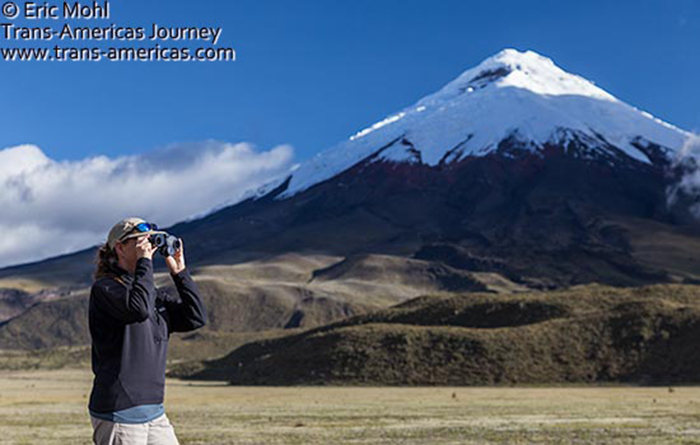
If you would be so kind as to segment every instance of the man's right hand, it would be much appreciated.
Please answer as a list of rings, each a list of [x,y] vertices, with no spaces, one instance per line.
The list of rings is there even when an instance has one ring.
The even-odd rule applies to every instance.
[[[157,248],[149,241],[148,236],[138,237],[136,244],[137,258],[147,258],[152,260],[153,255]]]

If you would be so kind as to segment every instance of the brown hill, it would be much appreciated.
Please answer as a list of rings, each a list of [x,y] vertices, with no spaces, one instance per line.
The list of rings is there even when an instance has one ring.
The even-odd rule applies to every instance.
[[[598,285],[585,285],[562,291],[513,295],[472,294],[453,296],[421,297],[395,306],[284,337],[245,344],[221,359],[188,364],[172,371],[172,376],[196,379],[228,379],[232,384],[249,385],[345,384],[372,385],[468,385],[613,382],[644,383],[700,383],[700,352],[696,346],[700,332],[700,287],[692,285],[659,285],[622,289]]]
[[[426,293],[446,292],[450,290],[505,292],[523,290],[519,286],[495,274],[478,273],[472,274],[427,261],[385,256],[364,256],[360,258],[347,258],[316,255],[280,255],[235,265],[207,266],[193,269],[193,273],[207,308],[210,323],[202,330],[213,333],[241,333],[318,326],[375,309],[389,306]],[[0,349],[33,349],[84,345],[90,342],[87,324],[89,288],[83,288],[61,295],[46,292],[37,294],[42,298],[20,293],[5,293],[7,301],[31,301],[35,303],[0,324]],[[156,275],[156,284],[172,293],[176,292],[168,275],[160,273]]]

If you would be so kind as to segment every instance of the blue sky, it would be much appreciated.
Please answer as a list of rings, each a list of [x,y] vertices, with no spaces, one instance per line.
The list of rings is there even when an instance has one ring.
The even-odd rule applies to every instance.
[[[433,92],[469,68],[505,48],[530,49],[553,59],[563,69],[586,77],[623,100],[687,130],[700,131],[700,1],[506,1],[494,2],[435,0],[237,0],[159,1],[113,0],[111,21],[91,24],[143,26],[155,22],[163,26],[222,26],[220,45],[236,48],[238,61],[214,63],[0,62],[0,78],[3,86],[0,119],[0,221],[0,267],[63,254],[104,242],[109,228],[124,216],[141,216],[164,227],[240,199],[243,193],[287,172],[290,167]]]
[[[282,143],[293,145],[296,161],[304,159],[435,90],[466,69],[503,48],[532,49],[549,57],[565,69],[585,76],[623,100],[688,130],[700,130],[700,4],[699,0],[587,2],[535,1],[490,2],[431,0],[356,0],[350,1],[266,0],[141,2],[120,0],[112,3],[112,20],[121,24],[219,25],[224,28],[220,44],[237,49],[238,61],[211,63],[0,63],[4,87],[0,119],[0,148],[27,143],[37,144],[53,160],[75,160],[100,154],[111,156],[140,153],[170,144],[214,139],[231,142],[249,141],[263,151]]]

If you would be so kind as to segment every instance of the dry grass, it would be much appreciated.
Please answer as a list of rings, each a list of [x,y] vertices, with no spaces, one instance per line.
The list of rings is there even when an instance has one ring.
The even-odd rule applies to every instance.
[[[46,283],[39,280],[20,278],[0,278],[0,288],[11,289],[15,289],[23,291],[29,293],[35,293],[49,287]]]
[[[166,390],[166,409],[182,444],[407,444],[560,443],[661,444],[700,443],[700,387],[657,388],[621,387],[527,387],[521,388],[425,387],[235,387],[216,382],[192,383],[169,379]],[[92,433],[86,406],[93,375],[87,370],[0,371],[0,427],[2,444],[89,444]]]

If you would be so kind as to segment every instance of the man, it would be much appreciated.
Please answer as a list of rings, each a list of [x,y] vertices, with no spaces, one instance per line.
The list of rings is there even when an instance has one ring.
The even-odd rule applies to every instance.
[[[173,255],[165,258],[179,298],[155,288],[153,274],[153,254],[158,249],[149,242],[149,236],[160,232],[155,224],[150,224],[140,218],[127,218],[117,223],[110,231],[107,241],[98,252],[97,269],[91,290],[89,306],[89,327],[92,340],[92,368],[95,376],[88,406],[93,427],[93,442],[98,445],[139,444],[179,444],[163,406],[167,349],[170,333],[191,331],[206,325],[207,315],[196,285],[185,266],[184,247],[180,238],[180,249]]]

